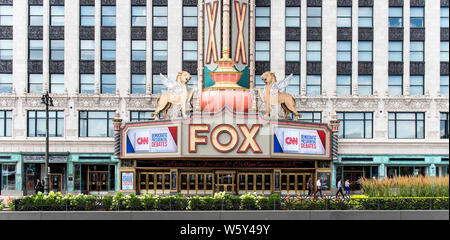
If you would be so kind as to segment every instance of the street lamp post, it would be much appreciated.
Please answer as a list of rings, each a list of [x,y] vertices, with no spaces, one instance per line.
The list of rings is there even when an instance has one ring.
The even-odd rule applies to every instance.
[[[44,194],[48,196],[49,190],[49,140],[49,107],[53,107],[53,101],[48,92],[46,92],[46,94],[41,97],[42,102],[40,103],[45,104],[46,108],[46,145],[45,158],[45,162],[44,181],[45,181],[44,186]]]

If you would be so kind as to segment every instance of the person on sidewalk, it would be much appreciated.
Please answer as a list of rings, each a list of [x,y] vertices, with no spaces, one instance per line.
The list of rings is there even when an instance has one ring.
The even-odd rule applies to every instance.
[[[313,187],[312,186],[311,176],[308,180],[307,184],[308,192],[308,196],[311,196]]]
[[[341,193],[341,194],[344,200],[345,198],[344,194],[343,192],[341,179],[339,179],[338,184],[338,190],[336,194],[336,200],[337,198],[339,193]]]
[[[348,178],[345,182],[345,185],[346,195],[350,195],[350,183]]]
[[[321,182],[320,178],[319,177],[316,184],[317,188],[317,189],[315,193],[314,192],[314,196],[318,193],[316,192],[320,192],[320,197],[322,198]]]
[[[35,194],[39,194],[37,193],[40,192],[43,187],[42,183],[41,183],[40,179],[37,179],[37,181],[35,187]]]

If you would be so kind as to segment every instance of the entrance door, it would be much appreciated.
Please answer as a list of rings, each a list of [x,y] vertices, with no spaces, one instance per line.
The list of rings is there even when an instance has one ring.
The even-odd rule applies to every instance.
[[[108,191],[108,188],[109,176],[108,172],[98,171],[100,172],[89,172],[89,191],[106,192]]]
[[[235,194],[236,192],[236,185],[235,181],[236,177],[236,172],[234,171],[224,171],[222,172],[216,172],[215,177],[215,192],[225,192],[231,194]]]
[[[62,174],[51,174],[49,175],[50,191],[57,192],[62,192]]]
[[[353,191],[357,191],[361,189],[360,182],[360,181],[363,176],[363,172],[358,171],[354,171],[352,172],[345,172],[344,177],[345,175],[345,179],[343,182],[348,179],[350,182],[350,190]]]
[[[151,193],[156,193],[160,191],[162,191],[163,194],[166,190],[166,192],[170,192],[172,186],[171,181],[170,172],[141,172],[143,173],[139,173],[139,190],[140,194]]]

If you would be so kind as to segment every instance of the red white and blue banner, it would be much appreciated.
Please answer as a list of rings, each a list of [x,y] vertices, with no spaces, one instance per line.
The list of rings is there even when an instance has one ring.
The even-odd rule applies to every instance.
[[[178,152],[177,135],[178,127],[174,126],[175,127],[162,127],[144,128],[130,129],[127,133],[127,153],[174,153]]]
[[[283,128],[279,127],[274,129],[274,153],[283,153],[302,154],[325,155],[327,150],[325,148],[326,144],[326,135],[324,131],[316,130],[301,129],[291,128]]]

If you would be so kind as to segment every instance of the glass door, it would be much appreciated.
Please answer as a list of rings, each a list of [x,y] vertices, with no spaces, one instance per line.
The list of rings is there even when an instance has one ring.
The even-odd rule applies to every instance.
[[[100,172],[89,172],[89,191],[106,192],[108,191],[109,175],[109,173],[107,172],[102,171]]]
[[[51,174],[49,175],[50,191],[57,192],[62,192],[62,174]]]
[[[234,194],[236,193],[235,180],[236,172],[234,171],[225,171],[223,172],[216,172],[215,178],[216,180],[215,188],[215,192],[225,192],[230,194]]]

